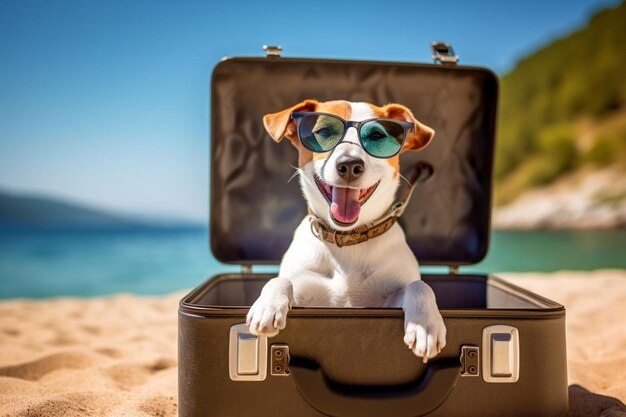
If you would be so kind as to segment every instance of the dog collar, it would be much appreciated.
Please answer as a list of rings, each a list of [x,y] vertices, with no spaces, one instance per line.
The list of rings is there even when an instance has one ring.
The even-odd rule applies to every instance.
[[[396,216],[390,217],[370,227],[363,225],[349,231],[339,231],[330,227],[324,222],[312,213],[309,213],[309,217],[312,233],[319,239],[334,244],[338,247],[349,246],[361,243],[381,235],[390,229],[396,221]]]
[[[331,243],[339,247],[355,245],[367,241],[383,234],[389,230],[395,223],[398,217],[402,215],[418,182],[424,182],[433,175],[433,166],[421,161],[417,163],[414,174],[409,182],[409,186],[404,191],[400,201],[392,205],[385,216],[376,221],[362,225],[348,231],[340,231],[333,228],[309,210],[308,215],[311,227],[311,232],[319,239],[326,242]]]

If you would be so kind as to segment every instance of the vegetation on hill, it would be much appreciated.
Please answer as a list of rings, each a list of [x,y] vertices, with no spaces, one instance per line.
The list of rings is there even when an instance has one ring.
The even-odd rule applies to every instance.
[[[526,189],[548,183],[565,173],[586,164],[626,164],[626,1],[618,6],[603,10],[593,16],[586,27],[552,43],[520,61],[511,72],[502,77],[495,175],[496,185],[496,204],[508,203]]]
[[[65,232],[78,231],[169,231],[195,229],[202,226],[190,222],[165,219],[156,219],[148,220],[127,215],[113,213],[54,198],[14,195],[6,193],[0,190],[0,233],[11,231]]]

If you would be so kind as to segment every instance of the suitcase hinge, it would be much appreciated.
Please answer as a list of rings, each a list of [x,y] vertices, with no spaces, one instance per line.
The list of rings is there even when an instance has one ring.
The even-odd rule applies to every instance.
[[[433,42],[431,45],[432,56],[434,63],[438,64],[447,65],[457,65],[459,60],[458,56],[454,54],[454,51],[451,44],[446,43],[442,42]]]
[[[262,47],[266,52],[266,56],[269,57],[280,57],[281,55],[282,50],[282,46],[276,45],[263,45]]]

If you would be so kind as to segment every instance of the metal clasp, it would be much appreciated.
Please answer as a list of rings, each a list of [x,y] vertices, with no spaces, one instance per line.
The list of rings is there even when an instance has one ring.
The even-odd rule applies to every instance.
[[[458,56],[454,54],[454,51],[451,44],[446,43],[442,42],[433,42],[431,45],[432,56],[434,63],[438,64],[449,65],[457,65],[459,60]]]
[[[321,229],[321,225],[319,220],[310,215],[309,216],[310,226],[312,234],[321,241],[323,241],[322,231],[319,229]]]
[[[403,213],[406,207],[406,202],[396,202],[392,207],[390,214],[391,217],[400,217]]]
[[[266,379],[267,363],[267,337],[261,335],[257,336],[250,333],[248,326],[244,323],[231,326],[229,338],[229,375],[231,380],[236,381],[262,381]]]
[[[484,328],[482,334],[482,362],[483,378],[485,382],[492,383],[514,383],[518,381],[520,364],[519,332],[517,328],[507,325],[493,325]]]
[[[266,56],[269,57],[280,57],[281,55],[282,50],[282,46],[276,45],[263,45],[262,47],[266,52]]]
[[[289,372],[288,367],[290,358],[289,353],[289,349],[288,345],[284,344],[275,344],[271,346],[271,361],[270,374],[273,376],[288,376]]]
[[[461,377],[474,377],[479,376],[480,370],[479,364],[480,358],[479,346],[472,346],[466,345],[462,347],[460,358],[461,364]]]

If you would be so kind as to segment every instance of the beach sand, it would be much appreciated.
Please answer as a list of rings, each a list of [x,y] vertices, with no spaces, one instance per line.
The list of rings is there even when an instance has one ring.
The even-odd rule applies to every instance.
[[[15,300],[0,303],[0,416],[175,416],[177,412],[177,317],[176,313],[178,301],[184,292],[162,297],[141,297],[126,295],[88,299],[56,299],[40,301]],[[626,320],[626,271],[598,271],[594,272],[562,272],[554,274],[498,274],[516,284],[564,304],[567,309],[567,340],[571,416],[598,416],[607,417],[626,416]]]

